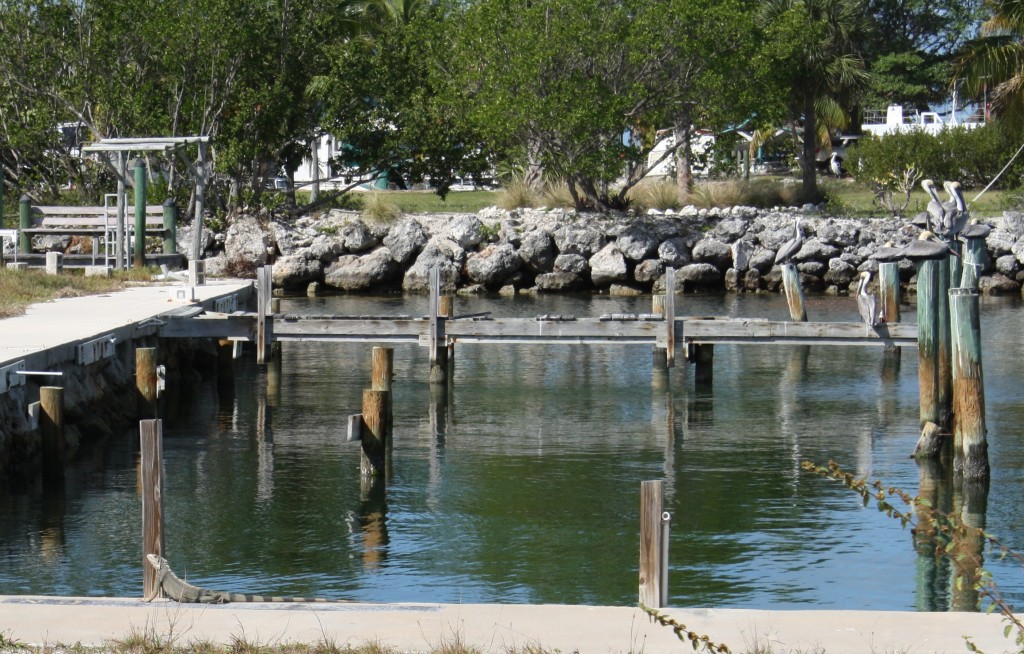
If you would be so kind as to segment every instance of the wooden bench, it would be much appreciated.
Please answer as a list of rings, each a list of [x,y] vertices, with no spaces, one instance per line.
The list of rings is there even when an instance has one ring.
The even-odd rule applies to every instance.
[[[32,206],[31,211],[32,222],[30,227],[20,229],[20,233],[32,235],[62,235],[104,237],[112,237],[116,234],[117,222],[117,207],[87,206],[76,207],[58,206]],[[146,236],[164,236],[166,232],[163,221],[163,205],[148,205],[145,212]],[[126,210],[126,236],[134,233],[135,206],[128,206]]]

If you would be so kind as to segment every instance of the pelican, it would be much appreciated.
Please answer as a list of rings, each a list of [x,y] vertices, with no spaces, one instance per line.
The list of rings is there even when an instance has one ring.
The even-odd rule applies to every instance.
[[[798,217],[795,222],[794,229],[794,236],[783,244],[779,249],[776,255],[775,264],[782,264],[789,263],[791,258],[802,248],[803,242],[803,234],[800,227],[801,218]]]
[[[960,232],[968,222],[970,218],[962,192],[962,188],[959,182],[953,181],[944,182],[944,187],[950,197],[950,201],[943,204],[944,208],[951,204],[953,205],[946,210],[946,237],[954,236]]]
[[[863,322],[870,327],[874,327],[881,322],[876,299],[874,294],[868,293],[867,288],[871,278],[871,272],[865,271],[860,274],[860,281],[858,285],[857,296],[858,309]]]
[[[889,240],[883,245],[877,248],[875,252],[869,258],[884,262],[894,262],[904,258],[904,248],[899,248],[895,247],[893,241]]]
[[[928,221],[927,228],[930,230],[941,231],[945,222],[945,215],[946,211],[939,197],[933,180],[929,179],[925,179],[921,183],[922,188],[926,191],[931,198],[927,206]]]
[[[921,232],[918,238],[907,245],[903,250],[903,254],[906,258],[915,259],[931,259],[938,258],[944,255],[949,254],[959,257],[960,255],[951,248],[931,231],[926,230]]]
[[[964,227],[959,234],[965,238],[986,238],[991,231],[991,227],[988,225],[980,222],[976,217],[975,219],[971,219],[968,225]]]

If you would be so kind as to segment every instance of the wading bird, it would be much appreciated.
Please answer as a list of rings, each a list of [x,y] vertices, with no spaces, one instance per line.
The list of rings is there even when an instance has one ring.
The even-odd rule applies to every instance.
[[[779,249],[774,260],[776,264],[784,264],[789,263],[791,258],[802,248],[803,242],[803,234],[800,227],[801,219],[798,217],[795,222],[794,229],[794,236],[783,244]]]
[[[860,274],[860,281],[858,285],[857,297],[858,309],[862,320],[867,326],[874,327],[882,322],[879,314],[877,300],[874,294],[868,292],[867,287],[871,278],[871,272],[865,271]]]
[[[834,176],[838,178],[842,177],[842,173],[841,160],[837,153],[833,152],[830,158],[830,169]]]

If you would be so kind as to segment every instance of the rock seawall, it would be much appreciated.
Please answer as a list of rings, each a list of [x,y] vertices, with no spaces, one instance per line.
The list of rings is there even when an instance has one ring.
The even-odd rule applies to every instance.
[[[492,208],[473,214],[409,214],[387,225],[362,219],[357,212],[333,210],[319,217],[305,216],[289,222],[241,215],[222,234],[208,234],[204,243],[208,274],[239,273],[273,262],[275,286],[296,292],[315,284],[342,292],[426,292],[431,267],[439,266],[444,293],[538,293],[576,291],[635,294],[663,291],[665,267],[677,268],[677,291],[720,290],[739,292],[778,291],[782,276],[774,261],[777,249],[791,236],[798,216],[806,237],[802,249],[793,257],[806,290],[847,294],[861,271],[878,269],[870,254],[889,241],[900,247],[918,236],[921,230],[907,219],[829,217],[812,208],[763,210],[740,206],[724,209],[687,208],[677,213],[630,215],[578,214],[567,210],[530,209],[509,211]],[[981,288],[986,293],[1019,293],[1024,277],[1024,213],[1009,212],[984,221],[993,227],[986,240],[989,256],[982,271]],[[901,263],[901,281],[912,286],[915,267],[907,260]],[[179,240],[181,253],[191,252],[192,230],[183,228]]]

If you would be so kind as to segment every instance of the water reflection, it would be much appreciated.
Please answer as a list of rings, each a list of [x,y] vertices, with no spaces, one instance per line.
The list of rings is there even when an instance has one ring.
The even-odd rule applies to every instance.
[[[345,417],[360,411],[361,393],[370,380],[370,347],[309,342],[285,344],[280,365],[255,366],[249,352],[215,379],[169,390],[165,433],[167,549],[174,568],[202,585],[246,592],[325,596],[373,601],[480,601],[633,604],[636,596],[638,482],[662,477],[673,519],[670,603],[688,606],[947,610],[975,605],[976,596],[956,595],[954,573],[926,542],[918,541],[877,511],[866,511],[849,492],[799,471],[801,460],[837,460],[855,474],[913,490],[1020,549],[1024,534],[1017,507],[1024,501],[1022,409],[1010,357],[986,357],[994,494],[959,487],[945,470],[920,467],[908,458],[917,436],[916,358],[895,362],[877,348],[716,346],[713,388],[694,384],[695,370],[681,361],[670,372],[654,367],[650,347],[494,346],[460,345],[449,385],[427,384],[427,350],[412,346],[395,348],[393,459],[387,484],[363,486],[358,475],[359,445],[345,442]],[[0,494],[0,593],[137,594],[141,584],[133,448],[138,434],[112,440],[106,455],[73,463],[63,496],[45,495],[40,486]],[[588,314],[646,311],[646,299],[566,298],[467,299],[459,311],[492,310],[495,315]],[[425,299],[286,299],[285,312],[423,314]],[[686,297],[684,314],[784,317],[787,309],[779,297]],[[1016,305],[987,307],[989,347],[1024,350]],[[1009,564],[990,558],[988,565],[1010,600],[1024,598],[1024,587]],[[813,310],[821,319],[856,319],[854,303],[822,300]]]

